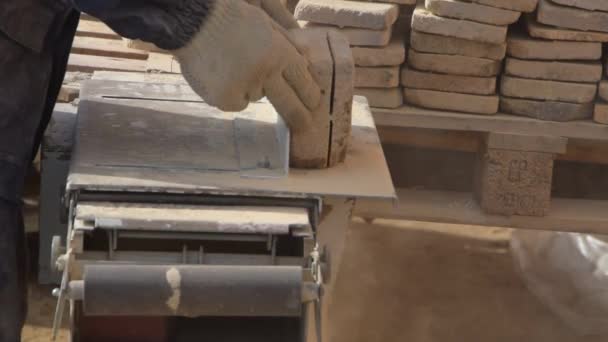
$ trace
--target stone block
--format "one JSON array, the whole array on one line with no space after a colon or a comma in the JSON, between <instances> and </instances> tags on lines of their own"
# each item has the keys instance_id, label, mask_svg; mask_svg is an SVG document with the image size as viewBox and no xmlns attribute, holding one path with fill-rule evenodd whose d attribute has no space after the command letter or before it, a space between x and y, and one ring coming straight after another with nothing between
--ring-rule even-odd
<instances>
[{"instance_id":1,"label":"stone block","mask_svg":"<svg viewBox=\"0 0 608 342\"><path fill-rule=\"evenodd\" d=\"M355 95L366 97L369 102L370 106L380 108L397 108L403 105L403 96L401 88L394 88L390 89L384 88L354 88Z\"/></svg>"},{"instance_id":2,"label":"stone block","mask_svg":"<svg viewBox=\"0 0 608 342\"><path fill-rule=\"evenodd\" d=\"M598 42L557 41L531 38L522 34L512 34L508 37L507 50L508 55L522 59L559 60L599 60L602 55L602 45Z\"/></svg>"},{"instance_id":3,"label":"stone block","mask_svg":"<svg viewBox=\"0 0 608 342\"><path fill-rule=\"evenodd\" d=\"M499 74L501 67L501 62L495 60L455 55L449 55L422 53L418 52L410 48L408 58L408 64L416 70L458 75L486 77L495 76Z\"/></svg>"},{"instance_id":4,"label":"stone block","mask_svg":"<svg viewBox=\"0 0 608 342\"><path fill-rule=\"evenodd\" d=\"M599 98L603 100L608 102L608 80L603 80L599 83L598 88L598 94Z\"/></svg>"},{"instance_id":5,"label":"stone block","mask_svg":"<svg viewBox=\"0 0 608 342\"><path fill-rule=\"evenodd\" d=\"M405 102L419 107L442 110L478 114L497 114L499 103L499 97L495 95L490 96L466 94L409 88L404 88L404 94Z\"/></svg>"},{"instance_id":6,"label":"stone block","mask_svg":"<svg viewBox=\"0 0 608 342\"><path fill-rule=\"evenodd\" d=\"M580 62L549 61L525 60L510 57L506 59L505 74L525 78L572 82L584 82L595 83L601 81L603 69L600 61Z\"/></svg>"},{"instance_id":7,"label":"stone block","mask_svg":"<svg viewBox=\"0 0 608 342\"><path fill-rule=\"evenodd\" d=\"M410 37L410 46L420 52L441 54L450 55L457 55L490 59L500 61L506 56L506 42L499 44L491 44L478 42L459 38L449 37L441 35L430 34L412 30Z\"/></svg>"},{"instance_id":8,"label":"stone block","mask_svg":"<svg viewBox=\"0 0 608 342\"><path fill-rule=\"evenodd\" d=\"M315 28L336 29L347 37L351 46L360 46L383 47L388 45L391 39L392 31L392 26L383 30L374 30L348 27L339 29L334 27L334 26L318 24L308 22L306 23L301 23L303 28Z\"/></svg>"},{"instance_id":9,"label":"stone block","mask_svg":"<svg viewBox=\"0 0 608 342\"><path fill-rule=\"evenodd\" d=\"M427 10L438 16L471 21L488 24L502 26L514 23L519 19L521 12L484 5L471 2L456 0L426 0L425 5Z\"/></svg>"},{"instance_id":10,"label":"stone block","mask_svg":"<svg viewBox=\"0 0 608 342\"><path fill-rule=\"evenodd\" d=\"M394 88L399 86L400 76L400 66L395 66L393 67L357 67L355 70L355 87L362 88Z\"/></svg>"},{"instance_id":11,"label":"stone block","mask_svg":"<svg viewBox=\"0 0 608 342\"><path fill-rule=\"evenodd\" d=\"M491 95L496 93L496 77L479 77L455 75L431 73L418 71L404 66L401 77L402 85L408 88L435 90L437 91L448 92L483 95Z\"/></svg>"},{"instance_id":12,"label":"stone block","mask_svg":"<svg viewBox=\"0 0 608 342\"><path fill-rule=\"evenodd\" d=\"M354 59L357 66L367 67L384 66L397 66L403 64L406 58L406 53L405 44L402 37L398 36L393 38L388 46L384 47L368 47L354 46L352 49Z\"/></svg>"},{"instance_id":13,"label":"stone block","mask_svg":"<svg viewBox=\"0 0 608 342\"><path fill-rule=\"evenodd\" d=\"M501 82L501 94L510 97L531 99L575 103L585 103L592 102L595 98L597 91L597 84L566 82L539 80L521 78L503 75Z\"/></svg>"},{"instance_id":14,"label":"stone block","mask_svg":"<svg viewBox=\"0 0 608 342\"><path fill-rule=\"evenodd\" d=\"M595 102L594 114L594 118L595 122L603 124L608 124L608 103L600 100L596 104Z\"/></svg>"},{"instance_id":15,"label":"stone block","mask_svg":"<svg viewBox=\"0 0 608 342\"><path fill-rule=\"evenodd\" d=\"M543 24L538 22L533 14L527 14L526 19L527 30L531 37L552 40L580 41L593 42L608 42L608 33L592 31L585 31L562 28Z\"/></svg>"},{"instance_id":16,"label":"stone block","mask_svg":"<svg viewBox=\"0 0 608 342\"><path fill-rule=\"evenodd\" d=\"M534 118L539 120L563 122L588 119L592 116L593 110L593 102L581 104L552 101L544 101L514 98L501 96L500 101L500 110L506 113Z\"/></svg>"},{"instance_id":17,"label":"stone block","mask_svg":"<svg viewBox=\"0 0 608 342\"><path fill-rule=\"evenodd\" d=\"M585 10L573 7L558 5L549 0L539 0L538 15L537 20L541 23L554 26L568 28L585 31L593 31L608 32L608 12Z\"/></svg>"},{"instance_id":18,"label":"stone block","mask_svg":"<svg viewBox=\"0 0 608 342\"><path fill-rule=\"evenodd\" d=\"M500 44L506 42L507 26L498 26L480 23L464 20L454 19L437 16L419 5L414 12L412 22L412 29L422 32L447 36L482 42L494 44Z\"/></svg>"},{"instance_id":19,"label":"stone block","mask_svg":"<svg viewBox=\"0 0 608 342\"><path fill-rule=\"evenodd\" d=\"M526 12L533 12L536 8L538 0L472 0L473 2L486 5L515 11Z\"/></svg>"},{"instance_id":20,"label":"stone block","mask_svg":"<svg viewBox=\"0 0 608 342\"><path fill-rule=\"evenodd\" d=\"M324 0L301 0L298 4L295 11L295 17L299 20L303 20L317 23L333 25L340 27L351 27L364 28L378 30L384 29L395 23L399 14L399 6L391 4L372 2L334 0L330 1Z\"/></svg>"},{"instance_id":21,"label":"stone block","mask_svg":"<svg viewBox=\"0 0 608 342\"><path fill-rule=\"evenodd\" d=\"M561 5L573 7L577 7L583 9L594 11L601 11L608 12L608 2L600 0L551 0L555 3Z\"/></svg>"}]
</instances>

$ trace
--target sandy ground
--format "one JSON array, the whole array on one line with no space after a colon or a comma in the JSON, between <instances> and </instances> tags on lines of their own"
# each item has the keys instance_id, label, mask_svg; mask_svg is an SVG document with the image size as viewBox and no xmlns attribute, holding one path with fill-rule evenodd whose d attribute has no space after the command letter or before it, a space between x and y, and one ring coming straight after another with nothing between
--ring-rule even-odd
<instances>
[{"instance_id":1,"label":"sandy ground","mask_svg":"<svg viewBox=\"0 0 608 342\"><path fill-rule=\"evenodd\" d=\"M423 342L456 341L545 341L550 342L583 341L606 341L606 337L580 337L570 330L529 293L513 268L508 248L509 230L458 226L435 225L410 222L378 220L370 225L356 219L351 230L345 257L346 263L338 279L340 293L337 299L338 307L333 323L341 336L337 342L363 341L368 342L409 341ZM54 309L55 301L50 295L50 288L31 285L29 320L23 334L25 342L48 341ZM66 341L65 330L59 340Z\"/></svg>"}]
</instances>

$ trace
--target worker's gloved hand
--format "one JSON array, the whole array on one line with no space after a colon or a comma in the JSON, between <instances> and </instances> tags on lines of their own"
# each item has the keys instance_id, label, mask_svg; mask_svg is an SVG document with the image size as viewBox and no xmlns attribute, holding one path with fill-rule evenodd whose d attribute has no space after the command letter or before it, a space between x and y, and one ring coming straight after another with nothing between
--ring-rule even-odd
<instances>
[{"instance_id":1,"label":"worker's gloved hand","mask_svg":"<svg viewBox=\"0 0 608 342\"><path fill-rule=\"evenodd\" d=\"M320 104L321 90L308 69L309 62L291 41L289 31L268 16L262 7L273 1L257 0L261 7L254 6L243 0L216 0L211 5L203 23L198 31L186 45L173 51L181 64L183 75L194 90L208 103L226 111L239 111L245 109L249 102L258 100L265 95L285 120L292 131L304 130L310 126L312 112Z\"/></svg>"},{"instance_id":2,"label":"worker's gloved hand","mask_svg":"<svg viewBox=\"0 0 608 342\"><path fill-rule=\"evenodd\" d=\"M293 15L289 12L281 0L245 0L250 4L256 6L260 8L264 11L274 20L281 25L284 29L291 29L300 28L296 20Z\"/></svg>"}]
</instances>

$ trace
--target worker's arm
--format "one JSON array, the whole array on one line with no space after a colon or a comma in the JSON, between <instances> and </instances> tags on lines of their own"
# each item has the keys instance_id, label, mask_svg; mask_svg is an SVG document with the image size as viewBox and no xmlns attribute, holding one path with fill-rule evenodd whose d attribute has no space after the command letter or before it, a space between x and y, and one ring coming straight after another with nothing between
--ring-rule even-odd
<instances>
[{"instance_id":1,"label":"worker's arm","mask_svg":"<svg viewBox=\"0 0 608 342\"><path fill-rule=\"evenodd\" d=\"M289 29L297 27L294 19L282 8L277 0L72 0L77 8L102 20L118 33L128 38L144 40L171 51L181 63L183 74L195 91L210 104L227 111L243 110L249 102L257 100L266 95L293 130L305 129L310 124L312 111L318 106L320 99L320 90L308 68L308 60L292 42Z\"/></svg>"}]
</instances>

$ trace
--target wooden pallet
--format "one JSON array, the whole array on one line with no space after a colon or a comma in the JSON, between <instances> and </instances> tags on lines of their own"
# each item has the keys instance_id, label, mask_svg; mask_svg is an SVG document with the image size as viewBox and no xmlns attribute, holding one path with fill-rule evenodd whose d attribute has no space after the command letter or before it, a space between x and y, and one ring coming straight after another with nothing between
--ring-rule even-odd
<instances>
[{"instance_id":1,"label":"wooden pallet","mask_svg":"<svg viewBox=\"0 0 608 342\"><path fill-rule=\"evenodd\" d=\"M509 115L484 116L445 112L405 106L398 109L374 109L374 115L383 143L388 146L402 146L403 150L414 149L418 152L417 156L432 151L439 151L449 158L458 155L477 156L468 158L473 177L471 190L457 192L438 189L426 190L422 187L411 189L400 189L400 204L393 206L367 202L357 208L358 215L370 218L384 217L434 222L551 230L598 232L608 233L608 193L595 200L580 198L551 198L555 160L560 163L601 166L608 165L608 126L588 121L564 122L550 122ZM404 152L402 163L411 168L419 167L417 159ZM393 178L398 179L399 175L396 170ZM528 207L537 209L526 212Z\"/></svg>"}]
</instances>

